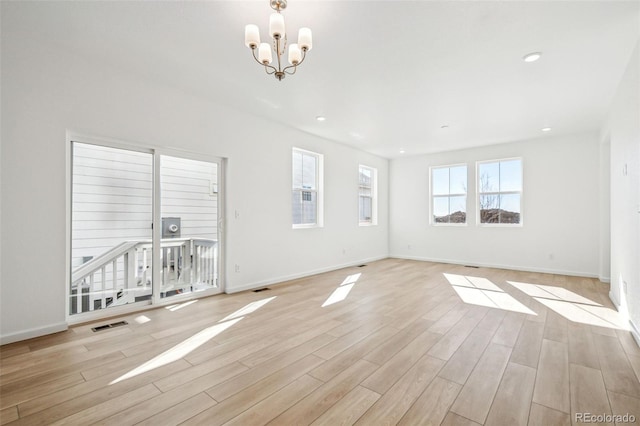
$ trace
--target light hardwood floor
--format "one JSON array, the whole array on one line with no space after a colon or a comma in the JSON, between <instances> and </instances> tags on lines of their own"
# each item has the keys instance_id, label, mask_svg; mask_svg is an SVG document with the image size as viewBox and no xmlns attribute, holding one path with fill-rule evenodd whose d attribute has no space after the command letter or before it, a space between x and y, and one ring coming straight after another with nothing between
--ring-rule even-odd
<instances>
[{"instance_id":1,"label":"light hardwood floor","mask_svg":"<svg viewBox=\"0 0 640 426\"><path fill-rule=\"evenodd\" d=\"M130 325L92 333L92 324L74 327L66 332L0 347L0 423L14 425L91 424L314 425L441 425L540 425L571 424L577 413L634 415L640 423L640 350L628 331L614 328L617 317L607 296L608 286L594 279L392 259L386 259L360 267L348 268L273 286L268 291L216 296L168 309L161 308L108 320L126 320ZM327 305L331 294L347 296Z\"/></svg>"}]
</instances>

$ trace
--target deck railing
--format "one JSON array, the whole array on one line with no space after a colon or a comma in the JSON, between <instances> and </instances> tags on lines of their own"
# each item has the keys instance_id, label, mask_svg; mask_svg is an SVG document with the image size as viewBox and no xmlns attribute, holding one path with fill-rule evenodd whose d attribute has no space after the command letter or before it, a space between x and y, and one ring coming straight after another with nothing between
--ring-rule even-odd
<instances>
[{"instance_id":1,"label":"deck railing","mask_svg":"<svg viewBox=\"0 0 640 426\"><path fill-rule=\"evenodd\" d=\"M150 240L124 242L105 253L85 263L72 272L70 299L70 315L134 302L151 298L152 293L151 280L152 244ZM161 240L161 254L162 268L160 288L161 297L183 292L213 287L217 287L217 240L194 238L176 238Z\"/></svg>"}]
</instances>

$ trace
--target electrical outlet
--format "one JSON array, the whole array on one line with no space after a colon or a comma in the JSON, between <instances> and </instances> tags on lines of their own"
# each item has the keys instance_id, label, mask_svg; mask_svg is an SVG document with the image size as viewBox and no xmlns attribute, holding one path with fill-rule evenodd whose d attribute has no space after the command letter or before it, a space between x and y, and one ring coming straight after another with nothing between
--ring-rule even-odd
<instances>
[{"instance_id":1,"label":"electrical outlet","mask_svg":"<svg viewBox=\"0 0 640 426\"><path fill-rule=\"evenodd\" d=\"M235 219L239 219L240 217L240 213L236 208L235 213Z\"/></svg>"},{"instance_id":2,"label":"electrical outlet","mask_svg":"<svg viewBox=\"0 0 640 426\"><path fill-rule=\"evenodd\" d=\"M407 245L407 249L411 250L410 249L413 247L411 245Z\"/></svg>"},{"instance_id":3,"label":"electrical outlet","mask_svg":"<svg viewBox=\"0 0 640 426\"><path fill-rule=\"evenodd\" d=\"M235 271L236 273L240 273L240 266L239 264L235 264Z\"/></svg>"}]
</instances>

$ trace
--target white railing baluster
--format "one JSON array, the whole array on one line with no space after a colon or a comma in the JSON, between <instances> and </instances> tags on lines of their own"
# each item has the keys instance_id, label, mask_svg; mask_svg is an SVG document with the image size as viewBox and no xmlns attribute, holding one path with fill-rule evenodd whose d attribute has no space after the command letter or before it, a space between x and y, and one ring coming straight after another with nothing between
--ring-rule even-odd
<instances>
[{"instance_id":1,"label":"white railing baluster","mask_svg":"<svg viewBox=\"0 0 640 426\"><path fill-rule=\"evenodd\" d=\"M211 264L212 258L211 247L207 247L206 251L207 253L207 258L206 256L207 262L207 278L206 283L209 284L211 283L212 267L212 262Z\"/></svg>"},{"instance_id":2,"label":"white railing baluster","mask_svg":"<svg viewBox=\"0 0 640 426\"><path fill-rule=\"evenodd\" d=\"M101 304L100 309L102 309L106 308L106 266L101 267L101 290L102 288L101 297Z\"/></svg>"},{"instance_id":3,"label":"white railing baluster","mask_svg":"<svg viewBox=\"0 0 640 426\"><path fill-rule=\"evenodd\" d=\"M185 241L183 254L182 273L183 281L189 283L193 283L191 275L192 267L191 263L192 261L191 257L192 249L192 241L190 240L186 242Z\"/></svg>"},{"instance_id":4,"label":"white railing baluster","mask_svg":"<svg viewBox=\"0 0 640 426\"><path fill-rule=\"evenodd\" d=\"M112 271L113 275L112 278L112 285L114 294L113 298L113 302L116 302L118 292L117 273L117 262L118 258L116 258L112 263Z\"/></svg>"},{"instance_id":5,"label":"white railing baluster","mask_svg":"<svg viewBox=\"0 0 640 426\"><path fill-rule=\"evenodd\" d=\"M146 286L147 280L147 252L146 248L142 248L142 281L144 286Z\"/></svg>"},{"instance_id":6,"label":"white railing baluster","mask_svg":"<svg viewBox=\"0 0 640 426\"><path fill-rule=\"evenodd\" d=\"M82 294L83 288L82 283L83 285L84 280L76 283L76 301L75 299L76 305L76 313L81 313L82 311Z\"/></svg>"},{"instance_id":7,"label":"white railing baluster","mask_svg":"<svg viewBox=\"0 0 640 426\"><path fill-rule=\"evenodd\" d=\"M88 296L89 306L88 305L89 311L93 311L94 309L94 301L95 297L94 290L95 276L95 272L90 275L90 280Z\"/></svg>"}]
</instances>

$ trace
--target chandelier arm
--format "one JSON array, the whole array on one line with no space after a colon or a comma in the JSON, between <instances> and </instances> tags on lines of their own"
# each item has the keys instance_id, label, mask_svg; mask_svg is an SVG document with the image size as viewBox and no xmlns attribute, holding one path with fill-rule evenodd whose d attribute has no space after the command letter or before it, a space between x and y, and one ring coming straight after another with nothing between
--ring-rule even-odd
<instances>
[{"instance_id":1,"label":"chandelier arm","mask_svg":"<svg viewBox=\"0 0 640 426\"><path fill-rule=\"evenodd\" d=\"M292 66L285 67L283 70L283 72L287 73L288 75L292 75L296 73L297 69L297 65L290 65ZM293 69L293 71L287 71L291 69L292 67Z\"/></svg>"},{"instance_id":2,"label":"chandelier arm","mask_svg":"<svg viewBox=\"0 0 640 426\"><path fill-rule=\"evenodd\" d=\"M291 65L283 69L283 72L287 72L287 74L292 75L297 71L297 67L303 63L306 57L306 49L303 49L302 52L302 57L301 61L294 65ZM292 68L294 68L294 70L292 72L286 71Z\"/></svg>"},{"instance_id":3,"label":"chandelier arm","mask_svg":"<svg viewBox=\"0 0 640 426\"><path fill-rule=\"evenodd\" d=\"M267 74L272 74L276 72L278 70L274 67L260 62L256 55L256 48L252 48L251 50L252 50L253 57L257 63L265 67L265 72L266 70ZM268 69L271 69L272 71L273 72L269 72Z\"/></svg>"}]
</instances>

